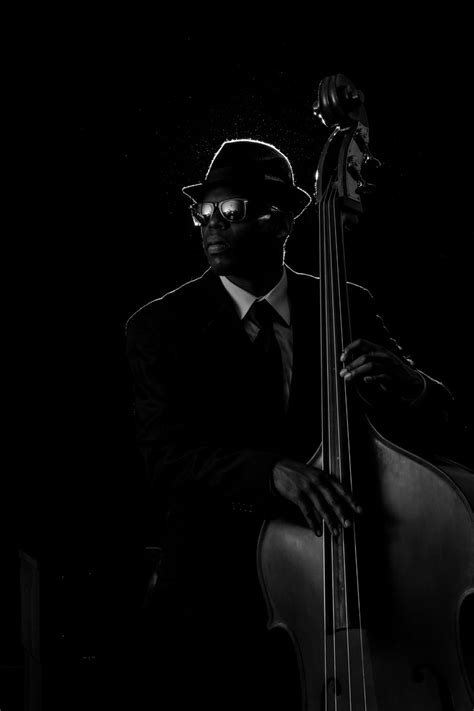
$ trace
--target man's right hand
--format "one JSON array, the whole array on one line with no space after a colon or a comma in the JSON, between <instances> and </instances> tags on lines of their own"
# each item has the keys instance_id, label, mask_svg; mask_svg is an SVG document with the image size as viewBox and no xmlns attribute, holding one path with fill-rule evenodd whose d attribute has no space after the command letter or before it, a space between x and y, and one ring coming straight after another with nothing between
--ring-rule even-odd
<instances>
[{"instance_id":1,"label":"man's right hand","mask_svg":"<svg viewBox=\"0 0 474 711\"><path fill-rule=\"evenodd\" d=\"M289 459L282 459L275 464L273 470L273 481L275 489L280 495L294 504L300 509L308 524L319 537L322 533L323 520L333 534L337 536L341 523L344 528L350 527L354 513L360 514L362 510L353 497L334 476L329 475L317 468Z\"/></svg>"}]
</instances>

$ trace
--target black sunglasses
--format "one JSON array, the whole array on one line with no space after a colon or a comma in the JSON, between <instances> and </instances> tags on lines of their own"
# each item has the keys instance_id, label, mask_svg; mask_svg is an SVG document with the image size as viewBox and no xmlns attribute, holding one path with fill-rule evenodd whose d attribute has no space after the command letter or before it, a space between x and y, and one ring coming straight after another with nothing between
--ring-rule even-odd
<instances>
[{"instance_id":1,"label":"black sunglasses","mask_svg":"<svg viewBox=\"0 0 474 711\"><path fill-rule=\"evenodd\" d=\"M241 222L246 219L247 213L247 206L249 202L247 199L235 197L216 202L208 201L193 204L190 206L193 222L195 226L206 226L210 221L217 207L221 216L226 220L230 222ZM259 205L264 211L280 211L279 208L272 205L265 206Z\"/></svg>"}]
</instances>

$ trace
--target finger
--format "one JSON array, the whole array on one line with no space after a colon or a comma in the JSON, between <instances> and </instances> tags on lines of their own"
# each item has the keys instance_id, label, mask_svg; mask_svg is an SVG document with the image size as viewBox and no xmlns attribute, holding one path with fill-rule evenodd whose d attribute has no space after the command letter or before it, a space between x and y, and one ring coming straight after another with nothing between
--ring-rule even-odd
<instances>
[{"instance_id":1,"label":"finger","mask_svg":"<svg viewBox=\"0 0 474 711\"><path fill-rule=\"evenodd\" d=\"M377 375L369 375L364 377L363 379L365 383L382 383L382 384L390 382L391 380L390 376L386 374L379 374Z\"/></svg>"},{"instance_id":2,"label":"finger","mask_svg":"<svg viewBox=\"0 0 474 711\"><path fill-rule=\"evenodd\" d=\"M338 535L339 531L339 526L345 519L344 514L340 519L341 513L338 509L338 504L333 495L328 494L327 489L321 487L312 491L311 500L314 507L319 514L321 518L325 521L333 535Z\"/></svg>"},{"instance_id":3,"label":"finger","mask_svg":"<svg viewBox=\"0 0 474 711\"><path fill-rule=\"evenodd\" d=\"M345 381L349 381L364 376L380 374L375 371L379 367L371 362L369 362L350 370L344 369L339 373L343 377Z\"/></svg>"},{"instance_id":4,"label":"finger","mask_svg":"<svg viewBox=\"0 0 474 711\"><path fill-rule=\"evenodd\" d=\"M340 482L334 478L333 485L339 493L349 505L353 510L354 512L358 513L362 513L362 508L352 494L346 490Z\"/></svg>"},{"instance_id":5,"label":"finger","mask_svg":"<svg viewBox=\"0 0 474 711\"><path fill-rule=\"evenodd\" d=\"M340 360L344 362L354 357L358 352L362 353L367 352L371 350L377 350L378 346L371 342L364 339L356 339L346 346L343 351L341 355Z\"/></svg>"},{"instance_id":6,"label":"finger","mask_svg":"<svg viewBox=\"0 0 474 711\"><path fill-rule=\"evenodd\" d=\"M368 362L373 361L382 363L386 363L388 365L393 363L393 356L388 352L384 350L372 350L365 353L344 364L344 369L349 371L359 366Z\"/></svg>"},{"instance_id":7,"label":"finger","mask_svg":"<svg viewBox=\"0 0 474 711\"><path fill-rule=\"evenodd\" d=\"M350 509L350 504L347 499L344 491L344 494L341 486L337 487L334 482L334 487L331 489L322 489L321 492L330 506L332 512L337 516L338 520L337 524L341 523L344 528L348 528L351 524L353 512Z\"/></svg>"},{"instance_id":8,"label":"finger","mask_svg":"<svg viewBox=\"0 0 474 711\"><path fill-rule=\"evenodd\" d=\"M308 525L314 532L318 537L322 535L322 521L320 515L316 512L311 499L309 496L305 496L298 501L298 505Z\"/></svg>"}]
</instances>

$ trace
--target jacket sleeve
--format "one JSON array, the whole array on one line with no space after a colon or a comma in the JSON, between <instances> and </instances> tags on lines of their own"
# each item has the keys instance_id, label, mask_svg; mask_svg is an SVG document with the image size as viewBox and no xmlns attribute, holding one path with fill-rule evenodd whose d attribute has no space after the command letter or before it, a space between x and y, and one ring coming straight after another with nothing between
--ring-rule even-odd
<instances>
[{"instance_id":1,"label":"jacket sleeve","mask_svg":"<svg viewBox=\"0 0 474 711\"><path fill-rule=\"evenodd\" d=\"M148 480L153 493L163 502L175 502L190 498L196 501L203 499L208 503L227 501L235 508L263 504L272 496L269 483L272 467L282 456L280 452L240 448L237 441L213 441L212 436L196 419L195 412L190 414L189 389L179 371L179 354L174 349L175 343L164 323L132 317L126 327L127 351L132 377L135 401L134 412L138 446L144 458Z\"/></svg>"}]
</instances>

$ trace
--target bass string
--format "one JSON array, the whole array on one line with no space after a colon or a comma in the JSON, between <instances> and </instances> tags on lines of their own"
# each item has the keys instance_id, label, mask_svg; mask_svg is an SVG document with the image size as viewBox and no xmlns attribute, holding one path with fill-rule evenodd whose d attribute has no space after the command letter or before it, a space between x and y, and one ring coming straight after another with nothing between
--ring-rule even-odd
<instances>
[{"instance_id":1,"label":"bass string","mask_svg":"<svg viewBox=\"0 0 474 711\"><path fill-rule=\"evenodd\" d=\"M327 288L325 274L326 227L325 214L325 199L322 195L320 209L318 213L319 227L320 293L320 357L322 377L321 386L321 413L323 470L325 468L328 448L328 435L329 419L327 409L328 399L326 395L326 386L329 381L328 362L326 347L326 331L325 327L326 319ZM323 534L323 609L324 617L323 621L324 633L324 687L325 711L328 711L328 661L330 652L328 648L327 619L328 611L326 569L327 565L326 554L327 545L326 538L326 527L323 522L322 528Z\"/></svg>"},{"instance_id":2,"label":"bass string","mask_svg":"<svg viewBox=\"0 0 474 711\"><path fill-rule=\"evenodd\" d=\"M343 402L342 413L338 411L337 422L338 429L339 477L342 481L342 469L343 463L341 430L343 425L347 448L347 466L350 490L353 494L353 468L352 464L350 427L348 411L347 385L337 377L338 356L344 338L352 339L348 307L349 301L346 274L346 263L342 216L336 212L337 189L334 187L332 199L333 234L334 238L332 242L335 262L335 269L330 270L336 277L337 297L336 301L339 306L339 327L338 332L334 328L334 350L336 385L338 391L336 402L338 409ZM364 704L364 709L367 709L366 675L362 634L361 610L359 576L357 546L356 523L354 520L351 533L354 556L356 595L359 626L359 647L360 659L354 660L350 650L348 624L346 628L346 637L348 661L348 675L351 686L352 684L351 662L355 673L358 666L361 673ZM346 619L348 623L347 572L345 533L342 537ZM343 305L347 306L343 314ZM346 322L346 332L343 331Z\"/></svg>"},{"instance_id":3,"label":"bass string","mask_svg":"<svg viewBox=\"0 0 474 711\"><path fill-rule=\"evenodd\" d=\"M336 238L334 244L337 275L338 303L340 308L339 319L339 333L341 344L344 338L350 342L352 340L351 325L348 311L349 301L347 282L346 258L344 236L344 229L341 216L336 220L335 200L334 203L334 223L335 227L334 234ZM354 558L356 593L359 627L359 647L360 659L354 659L354 652L350 652L349 643L349 632L347 628L347 646L348 660L352 665L354 672L359 668L361 673L364 704L364 709L367 709L367 698L366 675L362 634L360 594L358 560L357 549L356 522L353 521L352 531L347 532L352 539ZM345 421L342 423L342 417L338 417L338 423L344 424L344 433L346 438L347 452L347 467L349 479L349 488L352 494L354 490L353 477L351 438L351 430L349 420L349 411L346 382L338 378L339 392L337 403L343 402L342 413ZM342 541L343 549L345 592L346 616L348 608L347 597L347 566L345 549L346 541L346 535L344 532ZM348 669L349 677L352 684L351 668ZM345 305L345 313L343 313L343 305ZM340 350L338 343L336 351ZM342 464L342 455L340 451L341 462ZM344 323L346 327L344 332Z\"/></svg>"},{"instance_id":4,"label":"bass string","mask_svg":"<svg viewBox=\"0 0 474 711\"><path fill-rule=\"evenodd\" d=\"M343 416L341 412L341 388L344 387L338 375L339 356L342 348L344 335L343 329L342 301L340 292L341 284L341 271L338 256L338 222L336 211L337 189L333 186L329 201L330 222L329 237L329 247L330 259L329 272L331 280L332 308L332 325L330 331L332 335L331 366L334 384L334 400L335 406L334 419L335 441L333 451L333 465L331 471L342 484L344 461L342 447L343 432L342 434ZM339 547L342 546L342 572L343 580L346 638L346 660L348 680L349 708L352 709L352 679L351 658L348 626L349 622L349 615L347 595L347 570L344 529L343 527L340 539L333 539L333 546L338 553L338 565L340 565ZM338 582L340 576L338 570Z\"/></svg>"},{"instance_id":5,"label":"bass string","mask_svg":"<svg viewBox=\"0 0 474 711\"><path fill-rule=\"evenodd\" d=\"M332 260L331 240L330 203L330 196L325 205L325 221L326 225L325 236L325 272L326 294L326 348L328 387L327 418L329 431L326 470L333 474L337 465L336 445L338 432L333 410L331 406L334 400L335 394L333 370L334 361L329 334L334 332L334 295L331 264ZM338 611L336 604L336 574L338 566L338 556L337 543L334 537L330 532L329 539L331 550L331 586L333 623L332 628L332 651L334 670L333 690L334 708L337 711L338 702L337 691L337 684L338 676L337 667L336 622Z\"/></svg>"},{"instance_id":6,"label":"bass string","mask_svg":"<svg viewBox=\"0 0 474 711\"><path fill-rule=\"evenodd\" d=\"M331 233L331 196L328 189L323 197L320 213L320 277L323 281L321 311L321 359L324 376L322 387L323 468L332 473L336 472L338 458L337 453L340 449L337 421L335 426L332 404L337 396L336 385L334 381L334 342L328 335L335 332L335 313L333 276L334 268ZM323 525L324 534L323 545L324 614L325 662L325 705L327 710L329 694L328 658L332 658L333 700L333 708L337 711L337 679L336 614L336 568L339 558L337 546L333 536L329 534L331 576L330 577L332 616L332 648L328 650L327 619L327 607L326 553L327 543L325 537L327 526ZM349 702L352 709L351 694L349 691Z\"/></svg>"},{"instance_id":7,"label":"bass string","mask_svg":"<svg viewBox=\"0 0 474 711\"><path fill-rule=\"evenodd\" d=\"M321 357L324 364L323 372L322 394L323 470L332 471L333 465L334 439L335 435L331 404L334 395L331 374L331 354L328 333L331 326L331 285L329 268L330 229L328 205L328 190L323 197L322 207L320 214L322 221L320 235L321 260L320 265L320 272L323 282L321 312ZM326 601L324 622L325 626L325 695L327 711L329 698L329 675L328 668L331 664L333 684L337 682L337 653L334 634L336 617L335 580L335 551L332 542L332 536L327 525L323 523L323 532L324 568L323 573L325 602L328 590L326 553L330 551L330 600L332 619L332 635L329 639L327 627L327 603ZM337 711L337 697L334 693L332 706Z\"/></svg>"},{"instance_id":8,"label":"bass string","mask_svg":"<svg viewBox=\"0 0 474 711\"><path fill-rule=\"evenodd\" d=\"M322 372L325 372L326 384L330 384L330 393L336 397L322 397L323 449L323 466L336 475L342 482L342 442L340 405L343 397L344 406L342 409L345 416L345 430L348 446L348 463L350 486L352 492L353 485L346 384L337 378L338 356L344 336L341 289L345 288L347 304L347 286L345 278L345 257L341 226L338 233L338 222L336 211L337 189L333 188L330 194L324 196L319 214L320 240L320 273L323 280L321 311L321 354ZM346 619L346 648L349 685L349 708L352 709L352 674L348 624L347 571L344 532L341 537L343 567L344 600ZM337 678L337 660L335 636L335 613L336 609L335 590L335 560L338 543L331 536L331 579L333 628L331 656L333 660L334 684ZM326 542L323 536L324 621L325 644L324 655L324 667L325 688L328 688L328 654L326 582ZM360 661L364 699L364 709L367 707L365 669L361 627L359 627ZM360 595L356 535L353 529L353 537L358 612L360 621ZM332 418L331 405L333 399L336 405L336 417ZM337 693L334 693L334 709L337 711ZM329 342L328 333L332 333L332 349ZM325 693L325 706L327 711L328 694ZM341 242L341 258L338 247ZM336 314L336 304L340 306ZM326 525L323 528L325 536Z\"/></svg>"},{"instance_id":9,"label":"bass string","mask_svg":"<svg viewBox=\"0 0 474 711\"><path fill-rule=\"evenodd\" d=\"M355 578L356 584L356 593L359 628L359 638L360 666L362 677L362 686L364 698L364 709L367 710L367 691L366 668L364 656L364 649L362 635L362 626L361 603L359 576L357 532L357 523L354 518L352 526L352 532L349 532L353 539L352 543L354 552ZM337 260L338 280L339 288L344 290L344 303L349 304L347 281L345 277L346 273L346 266L345 243L343 237L343 228L341 225L339 244L339 250L337 250ZM354 490L353 481L353 472L351 452L351 438L348 411L347 387L344 381L343 386L344 408L346 420L345 424L347 436L348 462L348 468L350 488L352 494ZM348 317L348 335L350 341L352 339L350 319ZM342 273L345 279L341 279L341 267L340 262L342 262ZM338 301L342 304L342 293Z\"/></svg>"}]
</instances>

